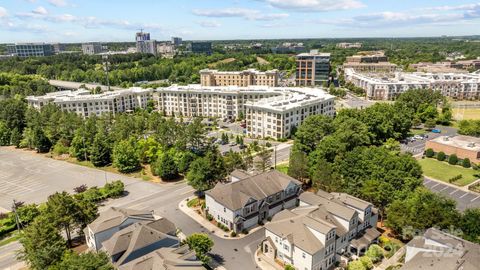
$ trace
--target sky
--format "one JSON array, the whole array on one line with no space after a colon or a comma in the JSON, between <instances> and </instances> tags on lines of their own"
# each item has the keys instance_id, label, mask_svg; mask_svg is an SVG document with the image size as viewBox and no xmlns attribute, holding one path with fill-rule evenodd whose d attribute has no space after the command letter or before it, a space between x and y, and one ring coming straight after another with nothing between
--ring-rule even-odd
<instances>
[{"instance_id":1,"label":"sky","mask_svg":"<svg viewBox=\"0 0 480 270\"><path fill-rule=\"evenodd\" d=\"M187 40L263 39L288 38L406 37L480 35L480 2L464 0L0 0L0 42L77 42L100 41L134 41L135 33L139 28L151 33L151 39L168 40L172 36L180 36Z\"/></svg>"}]
</instances>

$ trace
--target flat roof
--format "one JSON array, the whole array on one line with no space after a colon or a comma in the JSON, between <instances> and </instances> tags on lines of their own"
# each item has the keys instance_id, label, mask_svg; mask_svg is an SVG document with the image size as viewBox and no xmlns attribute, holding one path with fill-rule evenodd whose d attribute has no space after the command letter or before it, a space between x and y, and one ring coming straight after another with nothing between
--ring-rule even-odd
<instances>
[{"instance_id":1,"label":"flat roof","mask_svg":"<svg viewBox=\"0 0 480 270\"><path fill-rule=\"evenodd\" d=\"M454 137L446 136L441 136L431 140L432 142L436 142L437 143L467 150L480 152L480 138L473 137L469 136L460 135L456 136L452 136Z\"/></svg>"}]
</instances>

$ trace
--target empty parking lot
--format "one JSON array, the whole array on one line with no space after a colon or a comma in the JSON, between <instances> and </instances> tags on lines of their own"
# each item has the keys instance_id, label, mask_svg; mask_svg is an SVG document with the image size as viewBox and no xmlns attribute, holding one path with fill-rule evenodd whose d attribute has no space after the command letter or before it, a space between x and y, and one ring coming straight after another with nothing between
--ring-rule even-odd
<instances>
[{"instance_id":1,"label":"empty parking lot","mask_svg":"<svg viewBox=\"0 0 480 270\"><path fill-rule=\"evenodd\" d=\"M45 201L49 195L58 191L64 191L73 192L73 188L83 184L90 186L103 186L107 181L122 180L126 186L127 191L131 193L136 194L140 197L163 190L163 186L140 181L136 179L122 175L115 174L102 171L48 158L32 152L4 147L0 147L0 212L4 212L10 209L13 199L30 203L37 203ZM129 200L133 196L128 196Z\"/></svg>"},{"instance_id":2,"label":"empty parking lot","mask_svg":"<svg viewBox=\"0 0 480 270\"><path fill-rule=\"evenodd\" d=\"M435 181L425 178L424 181L424 185L429 189L435 192L441 193L457 202L457 208L462 211L468 208L480 207L480 195L472 192L468 192L437 181Z\"/></svg>"}]
</instances>

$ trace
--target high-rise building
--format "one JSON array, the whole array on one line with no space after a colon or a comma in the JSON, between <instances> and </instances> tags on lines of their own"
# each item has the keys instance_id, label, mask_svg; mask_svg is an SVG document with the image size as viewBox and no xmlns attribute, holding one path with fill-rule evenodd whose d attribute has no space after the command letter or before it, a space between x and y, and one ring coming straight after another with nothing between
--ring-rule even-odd
<instances>
[{"instance_id":1,"label":"high-rise building","mask_svg":"<svg viewBox=\"0 0 480 270\"><path fill-rule=\"evenodd\" d=\"M89 55L93 55L102 53L103 51L103 45L97 42L91 42L89 43L82 44L82 50L83 54Z\"/></svg>"},{"instance_id":2,"label":"high-rise building","mask_svg":"<svg viewBox=\"0 0 480 270\"><path fill-rule=\"evenodd\" d=\"M296 86L310 86L321 85L329 80L330 66L330 53L319 53L318 50L313 50L309 53L304 53L297 55L296 60Z\"/></svg>"},{"instance_id":3,"label":"high-rise building","mask_svg":"<svg viewBox=\"0 0 480 270\"><path fill-rule=\"evenodd\" d=\"M56 43L52 45L54 49L55 54L61 53L65 51L66 49L66 45L62 43Z\"/></svg>"},{"instance_id":4,"label":"high-rise building","mask_svg":"<svg viewBox=\"0 0 480 270\"><path fill-rule=\"evenodd\" d=\"M212 54L212 43L210 42L193 42L190 44L191 50L194 53L205 54L209 55Z\"/></svg>"},{"instance_id":5,"label":"high-rise building","mask_svg":"<svg viewBox=\"0 0 480 270\"><path fill-rule=\"evenodd\" d=\"M157 44L156 40L150 40L150 33L148 33L141 31L143 32L137 32L136 35L136 46L137 52L142 53L147 53L156 55L157 53Z\"/></svg>"},{"instance_id":6,"label":"high-rise building","mask_svg":"<svg viewBox=\"0 0 480 270\"><path fill-rule=\"evenodd\" d=\"M54 54L54 49L52 45L51 44L39 43L19 43L17 44L8 44L7 46L7 50L8 54L21 57L34 57L49 56Z\"/></svg>"},{"instance_id":7,"label":"high-rise building","mask_svg":"<svg viewBox=\"0 0 480 270\"><path fill-rule=\"evenodd\" d=\"M174 46L179 46L181 45L183 41L182 42L182 38L178 37L173 37L172 36L171 41Z\"/></svg>"}]
</instances>

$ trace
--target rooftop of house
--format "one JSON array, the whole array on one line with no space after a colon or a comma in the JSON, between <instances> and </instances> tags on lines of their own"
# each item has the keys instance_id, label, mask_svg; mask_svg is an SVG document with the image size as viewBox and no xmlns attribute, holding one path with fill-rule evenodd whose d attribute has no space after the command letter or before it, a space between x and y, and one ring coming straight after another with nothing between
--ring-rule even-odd
<instances>
[{"instance_id":1,"label":"rooftop of house","mask_svg":"<svg viewBox=\"0 0 480 270\"><path fill-rule=\"evenodd\" d=\"M299 181L291 177L276 170L269 171L236 181L227 183L218 183L213 189L206 191L206 195L211 197L216 201L231 210L237 210L242 208L250 199L261 200L284 190L292 183L297 186L301 184Z\"/></svg>"},{"instance_id":2,"label":"rooftop of house","mask_svg":"<svg viewBox=\"0 0 480 270\"><path fill-rule=\"evenodd\" d=\"M284 239L288 240L291 244L312 255L323 249L324 245L315 235L312 231L313 230L325 235L336 228L336 225L332 222L334 218L329 218L327 213L317 206L304 206L291 210L284 210L275 215L271 221L265 225L266 230Z\"/></svg>"},{"instance_id":3,"label":"rooftop of house","mask_svg":"<svg viewBox=\"0 0 480 270\"><path fill-rule=\"evenodd\" d=\"M116 265L121 265L161 248L168 247L176 247L179 243L179 239L175 236L176 232L176 228L174 224L165 218L160 218L160 219L146 223L136 223L117 232L109 239L103 242L103 249L114 259L112 259Z\"/></svg>"},{"instance_id":4,"label":"rooftop of house","mask_svg":"<svg viewBox=\"0 0 480 270\"><path fill-rule=\"evenodd\" d=\"M459 135L457 136L440 136L431 140L433 142L458 148L471 151L475 151L480 152L480 138L473 137L469 136Z\"/></svg>"},{"instance_id":5,"label":"rooftop of house","mask_svg":"<svg viewBox=\"0 0 480 270\"><path fill-rule=\"evenodd\" d=\"M202 266L202 261L197 260L195 253L189 250L187 244L178 248L165 248L159 249L122 265L117 269L122 270L202 270L206 269Z\"/></svg>"},{"instance_id":6,"label":"rooftop of house","mask_svg":"<svg viewBox=\"0 0 480 270\"><path fill-rule=\"evenodd\" d=\"M407 244L407 249L418 249L418 253L413 256L408 262L407 260L401 269L404 270L435 270L439 269L446 270L472 270L479 269L480 261L480 245L465 240L452 235L433 228L431 228L426 231L424 235L420 237L416 237Z\"/></svg>"},{"instance_id":7,"label":"rooftop of house","mask_svg":"<svg viewBox=\"0 0 480 270\"><path fill-rule=\"evenodd\" d=\"M120 225L128 218L133 218L146 221L151 221L155 220L154 215L153 217L153 212L149 211L141 211L130 209L116 207L112 207L107 210L101 213L98 218L88 225L88 228L95 233L98 233Z\"/></svg>"}]
</instances>

